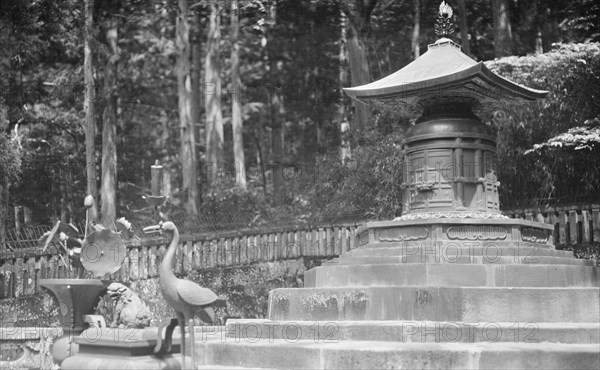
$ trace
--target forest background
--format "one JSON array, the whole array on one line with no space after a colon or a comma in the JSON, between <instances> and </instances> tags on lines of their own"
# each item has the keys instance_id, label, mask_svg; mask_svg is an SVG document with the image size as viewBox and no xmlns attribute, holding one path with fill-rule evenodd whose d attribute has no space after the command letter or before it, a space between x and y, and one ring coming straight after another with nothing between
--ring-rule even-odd
<instances>
[{"instance_id":1,"label":"forest background","mask_svg":"<svg viewBox=\"0 0 600 370\"><path fill-rule=\"evenodd\" d=\"M169 198L165 210L169 218L198 216L215 220L236 220L232 227L334 222L374 218L387 219L401 215L402 139L411 122L393 111L378 110L346 98L341 88L371 82L398 70L426 51L428 45L436 40L433 29L439 6L438 0L121 0L7 0L0 2L0 243L8 229L25 224L50 224L58 218L66 222L84 219L83 199L87 193L95 196L94 212L105 225L122 216L140 224L151 221L152 210L140 195L150 194L150 166L158 160L164 167L161 192ZM503 76L533 88L551 91L546 100L499 109L482 120L498 129L498 176L501 182L501 203L504 208L532 206L546 201L567 202L600 200L600 4L592 0L464 0L448 2L454 10L456 32L452 37L468 55Z\"/></svg>"}]
</instances>

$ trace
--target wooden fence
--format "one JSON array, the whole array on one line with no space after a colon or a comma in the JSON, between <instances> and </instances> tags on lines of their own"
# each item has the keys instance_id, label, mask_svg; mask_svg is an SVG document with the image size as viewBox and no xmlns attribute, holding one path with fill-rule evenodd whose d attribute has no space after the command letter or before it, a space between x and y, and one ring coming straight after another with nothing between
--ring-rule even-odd
<instances>
[{"instance_id":1,"label":"wooden fence","mask_svg":"<svg viewBox=\"0 0 600 370\"><path fill-rule=\"evenodd\" d=\"M177 275L184 275L193 270L221 267L230 267L259 262L264 262L303 257L314 258L336 257L343 252L355 248L355 233L359 223L350 223L312 228L274 229L257 231L237 232L202 233L182 235L176 256L175 271ZM78 269L69 270L65 267L55 249L49 247L45 253L41 253L41 248L23 248L10 253L3 253L0 257L0 299L26 296L39 293L39 280L46 278L75 278L82 272ZM503 211L510 217L528 219L555 225L554 238L557 244L570 245L593 242L600 242L600 203L587 206L582 205ZM161 238L139 240L128 245L126 257L119 272L105 278L125 282L158 277L158 267L166 250L166 240Z\"/></svg>"},{"instance_id":2,"label":"wooden fence","mask_svg":"<svg viewBox=\"0 0 600 370\"><path fill-rule=\"evenodd\" d=\"M332 258L355 247L355 233L359 224L353 223L312 228L276 229L243 232L211 233L182 235L176 256L174 269L176 274L184 275L193 270L220 267L230 267L259 262L264 262L303 257L314 258ZM77 268L71 270L65 267L60 256L54 248L49 248L42 254L40 248L24 248L8 253L3 253L0 259L0 299L27 296L39 293L39 280L53 278L77 278L82 271ZM110 280L125 282L157 277L159 265L166 250L167 242L165 238L142 239L127 245L127 254L120 270L106 278Z\"/></svg>"},{"instance_id":3,"label":"wooden fence","mask_svg":"<svg viewBox=\"0 0 600 370\"><path fill-rule=\"evenodd\" d=\"M513 218L521 218L545 223L554 225L554 239L556 245L571 245L594 242L600 242L600 204L583 205L579 204L578 205L545 207L503 211L503 213Z\"/></svg>"}]
</instances>

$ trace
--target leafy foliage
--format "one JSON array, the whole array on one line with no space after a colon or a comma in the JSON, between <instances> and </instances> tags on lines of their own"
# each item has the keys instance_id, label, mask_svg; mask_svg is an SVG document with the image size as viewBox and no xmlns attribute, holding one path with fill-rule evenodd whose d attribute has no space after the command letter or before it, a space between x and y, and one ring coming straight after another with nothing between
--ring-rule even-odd
<instances>
[{"instance_id":1,"label":"leafy foliage","mask_svg":"<svg viewBox=\"0 0 600 370\"><path fill-rule=\"evenodd\" d=\"M565 133L560 134L552 138L541 144L534 144L533 149L526 150L525 154L536 152L541 153L545 150L561 148L577 150L581 150L586 149L592 151L597 150L600 143L600 119L597 118L593 120L587 120L582 127L575 127L570 129Z\"/></svg>"},{"instance_id":2,"label":"leafy foliage","mask_svg":"<svg viewBox=\"0 0 600 370\"><path fill-rule=\"evenodd\" d=\"M546 152L542 155L525 155L536 144L542 143L575 127L581 126L586 121L593 122L600 114L598 102L600 95L600 44L560 44L551 52L540 55L521 57L509 57L487 63L488 67L501 75L526 86L549 91L548 96L538 102L521 105L506 105L487 118L493 124L499 128L498 155L498 173L503 185L500 202L506 207L528 204L532 201L546 199L550 197L567 198L577 194L581 196L593 196L600 187L600 180L596 151L583 150L577 151Z\"/></svg>"},{"instance_id":3,"label":"leafy foliage","mask_svg":"<svg viewBox=\"0 0 600 370\"><path fill-rule=\"evenodd\" d=\"M364 138L364 144L356 148L353 154L355 159L345 164L339 163L337 151L320 157L317 163L318 173L316 180L309 193L310 203L315 206L315 211L323 215L334 214L343 214L349 211L357 210L362 213L360 218L392 218L399 215L401 211L400 186L402 178L402 158L401 141L403 136L399 134L382 135L381 133L374 132Z\"/></svg>"},{"instance_id":4,"label":"leafy foliage","mask_svg":"<svg viewBox=\"0 0 600 370\"><path fill-rule=\"evenodd\" d=\"M206 173L200 172L203 214L243 213L262 226L275 222L309 222L347 213L357 213L357 217L392 217L400 213L400 193L402 128L406 124L387 112L374 112L377 124L364 132L349 131L353 161L341 164L338 153L340 142L341 105L350 106L341 93L340 69L348 68L339 58L342 36L341 2L351 0L276 0L276 16L272 20L267 0L241 1L240 18L241 87L232 86L229 80L229 6L223 6L222 54L223 106L230 107L232 99L243 99L245 167L254 168L247 191L238 190L229 173L210 187L203 180ZM66 209L77 219L85 189L83 110L83 6L76 0L9 0L0 4L0 109L1 129L6 135L18 127L22 166L21 179L12 178L9 206L21 204L32 209L35 223L47 223ZM587 135L582 122L598 118L598 44L560 45L555 50L541 56L509 57L488 64L500 74L528 86L550 90L550 96L540 103L508 108L487 120L500 126L499 175L504 185L503 202L523 197L534 198L592 192L597 185L596 148L571 151L564 134ZM135 221L150 216L140 195L150 191L149 167L157 158L171 174L171 214L182 215L181 174L175 67L175 21L178 7L171 1L121 0L119 18L118 106L117 148L118 212ZM531 1L509 3L516 55L534 52L537 30L542 30L545 51L554 42L598 40L597 4L590 0ZM412 1L377 1L371 14L366 53L372 78L380 78L410 63L414 11ZM480 60L493 58L492 15L490 1L476 0L469 2L467 20L473 57ZM283 124L283 165L293 174L286 177L285 203L275 206L272 200L274 161L272 120L268 98L275 92L281 97L282 108L276 117ZM107 50L104 40L106 20L111 16L107 1L96 1L94 46L98 133L105 104L101 91ZM440 1L421 0L421 51L433 40L433 21ZM196 28L193 39L203 46L207 14L207 1L190 2ZM17 174L12 141L5 135L0 142L3 174ZM225 110L225 163L233 163L229 108ZM197 123L199 160L204 160L204 117ZM563 142L566 154L552 154L543 144ZM524 154L536 144L540 145L540 151Z\"/></svg>"}]
</instances>

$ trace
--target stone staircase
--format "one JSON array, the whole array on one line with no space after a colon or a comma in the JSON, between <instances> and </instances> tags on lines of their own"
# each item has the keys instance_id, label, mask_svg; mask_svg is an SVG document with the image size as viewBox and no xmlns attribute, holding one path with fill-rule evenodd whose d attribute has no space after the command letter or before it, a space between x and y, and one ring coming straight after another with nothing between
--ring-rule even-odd
<instances>
[{"instance_id":1,"label":"stone staircase","mask_svg":"<svg viewBox=\"0 0 600 370\"><path fill-rule=\"evenodd\" d=\"M485 369L550 368L600 369L600 270L587 261L574 258L572 253L556 250L545 240L536 243L501 241L490 243L444 242L437 247L433 239L420 244L402 241L382 242L375 240L373 232L360 247L305 273L305 288L277 289L270 292L269 320L229 320L223 332L197 336L198 368L228 368L329 369L428 368ZM385 227L399 226L390 221ZM368 224L363 232L370 234Z\"/></svg>"}]
</instances>

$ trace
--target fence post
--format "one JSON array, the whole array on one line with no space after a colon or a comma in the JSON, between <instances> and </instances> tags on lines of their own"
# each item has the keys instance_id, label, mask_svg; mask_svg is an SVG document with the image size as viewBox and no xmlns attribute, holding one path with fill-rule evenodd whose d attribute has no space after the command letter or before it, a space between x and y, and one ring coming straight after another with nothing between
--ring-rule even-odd
<instances>
[{"instance_id":1,"label":"fence post","mask_svg":"<svg viewBox=\"0 0 600 370\"><path fill-rule=\"evenodd\" d=\"M139 279L147 279L148 277L148 259L149 255L148 248L147 246L141 246L140 248L139 265Z\"/></svg>"},{"instance_id":2,"label":"fence post","mask_svg":"<svg viewBox=\"0 0 600 370\"><path fill-rule=\"evenodd\" d=\"M306 248L307 242L307 232L305 229L301 229L303 230L300 230L300 235L298 240L299 246L299 256L303 257L307 255L307 246Z\"/></svg>"},{"instance_id":3,"label":"fence post","mask_svg":"<svg viewBox=\"0 0 600 370\"><path fill-rule=\"evenodd\" d=\"M273 233L269 233L267 236L268 243L269 247L268 249L269 253L269 261L274 261L275 257L276 241Z\"/></svg>"},{"instance_id":4,"label":"fence post","mask_svg":"<svg viewBox=\"0 0 600 370\"><path fill-rule=\"evenodd\" d=\"M253 262L262 262L264 252L264 248L261 234L257 234L255 235L254 236L254 246L253 244L254 251L253 258Z\"/></svg>"},{"instance_id":5,"label":"fence post","mask_svg":"<svg viewBox=\"0 0 600 370\"><path fill-rule=\"evenodd\" d=\"M255 241L254 248L255 249L254 258L254 262L262 262L264 257L264 247L263 236L262 234L258 234L254 237Z\"/></svg>"},{"instance_id":6,"label":"fence post","mask_svg":"<svg viewBox=\"0 0 600 370\"><path fill-rule=\"evenodd\" d=\"M240 236L236 236L234 239L234 262L237 266L242 264L242 246L243 248L242 242L243 238Z\"/></svg>"},{"instance_id":7,"label":"fence post","mask_svg":"<svg viewBox=\"0 0 600 370\"><path fill-rule=\"evenodd\" d=\"M569 220L570 226L570 237L569 244L573 245L577 244L578 238L578 216L576 211L574 210L569 210L568 213Z\"/></svg>"},{"instance_id":8,"label":"fence post","mask_svg":"<svg viewBox=\"0 0 600 370\"><path fill-rule=\"evenodd\" d=\"M273 235L273 242L274 246L273 251L273 260L276 261L280 259L282 254L282 249L281 251L282 245L282 237L281 239L282 232L274 232Z\"/></svg>"},{"instance_id":9,"label":"fence post","mask_svg":"<svg viewBox=\"0 0 600 370\"><path fill-rule=\"evenodd\" d=\"M356 247L356 233L357 227L355 224L350 231L349 236L349 251L355 249Z\"/></svg>"},{"instance_id":10,"label":"fence post","mask_svg":"<svg viewBox=\"0 0 600 370\"><path fill-rule=\"evenodd\" d=\"M184 245L182 257L182 274L187 275L191 270L192 272L193 256L193 250L192 241L187 241Z\"/></svg>"},{"instance_id":11,"label":"fence post","mask_svg":"<svg viewBox=\"0 0 600 370\"><path fill-rule=\"evenodd\" d=\"M27 285L24 295L31 295L35 294L35 288L37 284L36 261L36 256L30 256L27 261L28 273L28 280L23 283Z\"/></svg>"},{"instance_id":12,"label":"fence post","mask_svg":"<svg viewBox=\"0 0 600 370\"><path fill-rule=\"evenodd\" d=\"M158 274L157 263L158 247L154 245L150 247L149 264L149 272L148 270L149 277L156 277Z\"/></svg>"},{"instance_id":13,"label":"fence post","mask_svg":"<svg viewBox=\"0 0 600 370\"><path fill-rule=\"evenodd\" d=\"M310 257L317 255L319 242L318 244L318 230L315 228L311 228L310 233L308 236L309 240L308 245L308 252Z\"/></svg>"},{"instance_id":14,"label":"fence post","mask_svg":"<svg viewBox=\"0 0 600 370\"><path fill-rule=\"evenodd\" d=\"M338 233L337 231L338 239L336 243L336 251L338 255L342 255L344 253L346 245L346 239L347 241L346 234L346 228L343 226L338 228Z\"/></svg>"},{"instance_id":15,"label":"fence post","mask_svg":"<svg viewBox=\"0 0 600 370\"><path fill-rule=\"evenodd\" d=\"M243 265L248 263L247 252L248 236L244 235L239 238L239 262L242 266Z\"/></svg>"},{"instance_id":16,"label":"fence post","mask_svg":"<svg viewBox=\"0 0 600 370\"><path fill-rule=\"evenodd\" d=\"M558 220L560 233L559 244L563 244L564 245L568 243L567 238L567 228L568 216L567 212L563 211L564 210L559 210L558 213Z\"/></svg>"},{"instance_id":17,"label":"fence post","mask_svg":"<svg viewBox=\"0 0 600 370\"><path fill-rule=\"evenodd\" d=\"M228 237L224 239L224 243L225 261L225 266L229 267L233 265L233 253L232 240Z\"/></svg>"},{"instance_id":18,"label":"fence post","mask_svg":"<svg viewBox=\"0 0 600 370\"><path fill-rule=\"evenodd\" d=\"M600 208L596 208L592 209L592 230L594 242L600 242Z\"/></svg>"},{"instance_id":19,"label":"fence post","mask_svg":"<svg viewBox=\"0 0 600 370\"><path fill-rule=\"evenodd\" d=\"M198 267L203 269L206 268L207 264L206 265L207 255L206 244L206 240L200 240L199 242L198 240L199 248L199 256L200 262L198 266Z\"/></svg>"},{"instance_id":20,"label":"fence post","mask_svg":"<svg viewBox=\"0 0 600 370\"><path fill-rule=\"evenodd\" d=\"M295 230L289 233L288 244L288 248L289 248L288 252L288 256L292 258L297 258L298 256L298 232L299 231Z\"/></svg>"},{"instance_id":21,"label":"fence post","mask_svg":"<svg viewBox=\"0 0 600 370\"><path fill-rule=\"evenodd\" d=\"M201 258L200 249L199 244L198 246L199 241L195 240L192 243L192 270L200 268L201 262Z\"/></svg>"},{"instance_id":22,"label":"fence post","mask_svg":"<svg viewBox=\"0 0 600 370\"><path fill-rule=\"evenodd\" d=\"M10 279L10 275L12 268L11 263L10 265L9 260L5 260L3 264L0 267L0 272L2 276L2 288L1 286L2 294L2 298L9 298L9 294L10 290L9 285Z\"/></svg>"},{"instance_id":23,"label":"fence post","mask_svg":"<svg viewBox=\"0 0 600 370\"><path fill-rule=\"evenodd\" d=\"M134 281L138 280L139 274L139 251L137 247L131 247L133 248L128 248L129 252L129 279L130 281Z\"/></svg>"},{"instance_id":24,"label":"fence post","mask_svg":"<svg viewBox=\"0 0 600 370\"><path fill-rule=\"evenodd\" d=\"M582 231L581 239L583 243L589 243L590 241L590 231L589 214L587 210L582 209L581 211Z\"/></svg>"},{"instance_id":25,"label":"fence post","mask_svg":"<svg viewBox=\"0 0 600 370\"><path fill-rule=\"evenodd\" d=\"M15 284L14 282L15 290L14 297L19 297L23 295L23 287L24 283L23 278L24 277L23 258L16 258L14 263L13 266L13 271L15 278Z\"/></svg>"},{"instance_id":26,"label":"fence post","mask_svg":"<svg viewBox=\"0 0 600 370\"><path fill-rule=\"evenodd\" d=\"M279 232L280 247L279 252L279 256L281 259L285 259L289 258L288 241L288 232L284 230L283 230Z\"/></svg>"},{"instance_id":27,"label":"fence post","mask_svg":"<svg viewBox=\"0 0 600 370\"><path fill-rule=\"evenodd\" d=\"M36 274L37 278L36 290L36 294L40 293L40 289L39 282L40 279L44 279L46 278L47 270L46 272L47 266L47 258L45 255L41 255L39 259L38 263L36 267L38 270Z\"/></svg>"},{"instance_id":28,"label":"fence post","mask_svg":"<svg viewBox=\"0 0 600 370\"><path fill-rule=\"evenodd\" d=\"M335 256L335 246L333 238L333 231L332 227L328 227L324 229L325 233L325 240L326 248L325 246L326 251L325 256L329 258L329 257L333 257L334 254Z\"/></svg>"},{"instance_id":29,"label":"fence post","mask_svg":"<svg viewBox=\"0 0 600 370\"><path fill-rule=\"evenodd\" d=\"M351 229L351 227L350 226L347 226L343 228L343 231L345 235L345 241L342 247L342 253L344 253L350 250Z\"/></svg>"},{"instance_id":30,"label":"fence post","mask_svg":"<svg viewBox=\"0 0 600 370\"><path fill-rule=\"evenodd\" d=\"M3 264L1 265L0 266L0 299L3 299L7 297L6 292L6 280L5 276L6 276L4 269L4 264Z\"/></svg>"}]
</instances>

